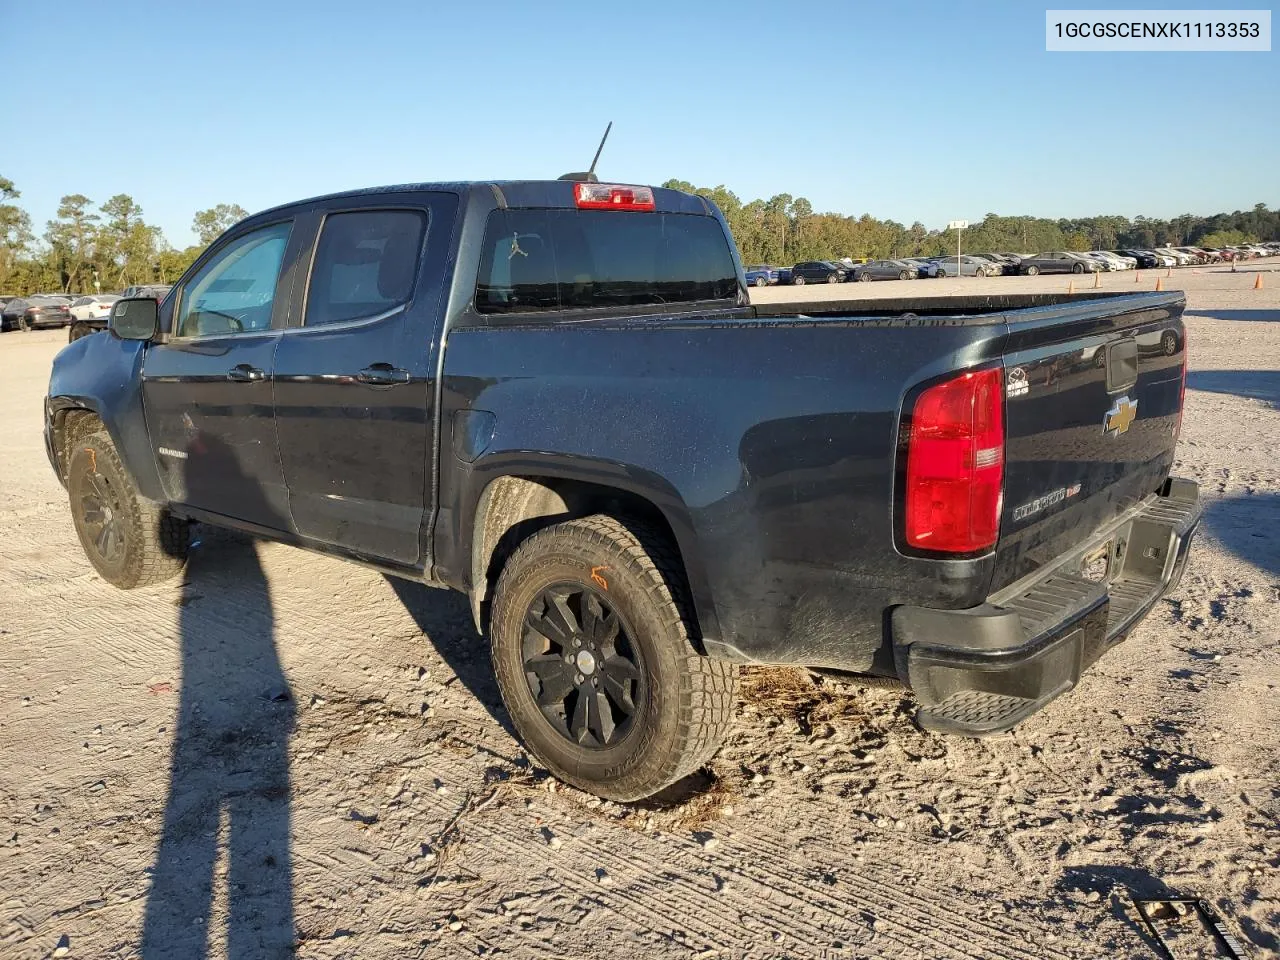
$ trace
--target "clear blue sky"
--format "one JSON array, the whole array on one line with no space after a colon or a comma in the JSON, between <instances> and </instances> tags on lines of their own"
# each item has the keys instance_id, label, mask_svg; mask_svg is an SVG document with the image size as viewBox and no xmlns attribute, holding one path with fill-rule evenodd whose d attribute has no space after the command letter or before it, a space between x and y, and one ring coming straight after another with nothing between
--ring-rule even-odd
<instances>
[{"instance_id":1,"label":"clear blue sky","mask_svg":"<svg viewBox=\"0 0 1280 960\"><path fill-rule=\"evenodd\" d=\"M130 193L175 246L191 243L191 214L219 202L237 202L251 211L306 196L360 186L439 179L540 178L586 167L606 120L616 122L599 168L605 179L658 183L673 176L704 185L724 184L745 199L785 192L808 197L816 209L940 225L953 218L979 219L987 212L1046 215L1213 213L1280 203L1280 53L1070 54L1044 52L1044 4L1010 2L817 3L804 5L736 3L474 2L443 5L421 0L135 2L0 0L0 29L10 53L0 94L0 128L8 134L0 172L15 181L39 233L63 194L80 191L98 203L118 192Z\"/></svg>"}]
</instances>

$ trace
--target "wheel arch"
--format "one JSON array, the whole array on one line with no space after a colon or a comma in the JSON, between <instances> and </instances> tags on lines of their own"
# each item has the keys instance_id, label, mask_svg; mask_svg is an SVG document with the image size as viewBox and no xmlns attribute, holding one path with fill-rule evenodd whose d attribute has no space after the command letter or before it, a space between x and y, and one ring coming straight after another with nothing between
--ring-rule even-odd
<instances>
[{"instance_id":1,"label":"wheel arch","mask_svg":"<svg viewBox=\"0 0 1280 960\"><path fill-rule=\"evenodd\" d=\"M586 466L577 459L570 467L551 460L532 463L525 454L520 465L485 472L475 485L474 507L462 517L471 527L461 532L458 546L470 554L462 566L467 574L467 588L477 629L483 633L488 625L488 605L504 562L525 539L549 525L596 513L647 520L669 536L677 551L697 620L695 642L700 647L703 639L719 639L719 626L689 512L671 484L647 472L610 464L593 464L590 473L602 475L583 476Z\"/></svg>"}]
</instances>

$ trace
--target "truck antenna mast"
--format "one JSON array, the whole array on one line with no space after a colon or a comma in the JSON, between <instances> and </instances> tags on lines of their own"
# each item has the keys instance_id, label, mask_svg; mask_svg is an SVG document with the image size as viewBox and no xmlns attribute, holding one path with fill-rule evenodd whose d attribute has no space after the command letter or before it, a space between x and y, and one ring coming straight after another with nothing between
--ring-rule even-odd
<instances>
[{"instance_id":1,"label":"truck antenna mast","mask_svg":"<svg viewBox=\"0 0 1280 960\"><path fill-rule=\"evenodd\" d=\"M607 126L593 159L592 163L588 171L576 173L568 173L557 178L561 180L591 183L598 182L598 178L595 174L595 169L612 126L611 120Z\"/></svg>"}]
</instances>

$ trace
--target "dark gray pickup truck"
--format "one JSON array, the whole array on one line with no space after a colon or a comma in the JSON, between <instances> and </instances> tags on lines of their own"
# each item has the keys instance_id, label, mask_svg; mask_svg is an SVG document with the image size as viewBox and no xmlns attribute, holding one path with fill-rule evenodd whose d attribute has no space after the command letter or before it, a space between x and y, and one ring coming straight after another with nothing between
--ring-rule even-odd
<instances>
[{"instance_id":1,"label":"dark gray pickup truck","mask_svg":"<svg viewBox=\"0 0 1280 960\"><path fill-rule=\"evenodd\" d=\"M1201 509L1195 484L1170 478L1185 383L1184 301L1176 294L924 298L750 306L738 257L719 211L702 197L638 186L549 181L413 185L325 196L256 214L217 239L163 300L120 300L107 333L78 339L56 357L46 405L46 443L88 558L105 579L125 589L157 583L182 569L192 522L212 523L334 554L401 576L468 593L514 724L534 754L560 778L609 798L648 796L707 762L731 720L738 663L792 664L899 679L913 690L924 727L966 734L1002 732L1075 685L1083 669L1123 637L1180 576Z\"/></svg>"}]
</instances>

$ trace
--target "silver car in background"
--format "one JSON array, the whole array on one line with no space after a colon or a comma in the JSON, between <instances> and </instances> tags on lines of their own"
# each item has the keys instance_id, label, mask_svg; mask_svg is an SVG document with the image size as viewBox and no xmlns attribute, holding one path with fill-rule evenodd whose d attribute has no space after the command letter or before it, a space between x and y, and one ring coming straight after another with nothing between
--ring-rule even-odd
<instances>
[{"instance_id":1,"label":"silver car in background","mask_svg":"<svg viewBox=\"0 0 1280 960\"><path fill-rule=\"evenodd\" d=\"M855 281L888 280L900 280L915 279L919 273L915 265L902 260L891 259L889 260L876 260L863 264L856 265L852 268L851 279Z\"/></svg>"}]
</instances>

